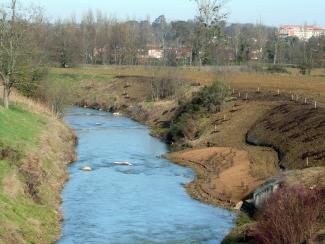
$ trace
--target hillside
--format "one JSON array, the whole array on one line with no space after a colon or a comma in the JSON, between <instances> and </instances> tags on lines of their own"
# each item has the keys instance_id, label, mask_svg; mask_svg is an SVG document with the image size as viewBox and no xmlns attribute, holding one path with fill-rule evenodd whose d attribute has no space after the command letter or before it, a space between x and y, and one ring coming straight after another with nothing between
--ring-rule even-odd
<instances>
[{"instance_id":1,"label":"hillside","mask_svg":"<svg viewBox=\"0 0 325 244\"><path fill-rule=\"evenodd\" d=\"M71 130L66 127L61 121L44 106L14 94L14 104L8 111L0 107L0 243L52 243L58 239L60 231L60 222L61 216L59 208L60 200L60 192L67 177L66 170L66 164L73 161L75 157L74 149L76 138Z\"/></svg>"}]
</instances>

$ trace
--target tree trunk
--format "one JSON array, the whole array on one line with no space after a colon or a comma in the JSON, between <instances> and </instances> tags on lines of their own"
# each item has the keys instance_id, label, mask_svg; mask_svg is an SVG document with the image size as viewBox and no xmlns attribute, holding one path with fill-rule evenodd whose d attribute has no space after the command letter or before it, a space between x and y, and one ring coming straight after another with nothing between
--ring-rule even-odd
<instances>
[{"instance_id":1,"label":"tree trunk","mask_svg":"<svg viewBox=\"0 0 325 244\"><path fill-rule=\"evenodd\" d=\"M10 108L9 107L9 98L10 90L7 85L4 85L3 94L3 104L6 109Z\"/></svg>"},{"instance_id":2,"label":"tree trunk","mask_svg":"<svg viewBox=\"0 0 325 244\"><path fill-rule=\"evenodd\" d=\"M278 43L276 42L275 46L275 50L273 63L275 66L277 62L278 52Z\"/></svg>"}]
</instances>

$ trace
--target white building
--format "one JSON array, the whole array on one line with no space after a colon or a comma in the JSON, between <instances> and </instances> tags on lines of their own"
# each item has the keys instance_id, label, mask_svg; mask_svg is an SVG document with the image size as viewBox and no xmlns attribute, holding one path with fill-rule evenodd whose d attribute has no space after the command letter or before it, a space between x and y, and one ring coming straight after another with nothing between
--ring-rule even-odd
<instances>
[{"instance_id":1,"label":"white building","mask_svg":"<svg viewBox=\"0 0 325 244\"><path fill-rule=\"evenodd\" d=\"M316 26L312 26L292 25L284 25L279 27L279 35L282 37L297 37L300 39L304 40L308 40L313 37L316 37L325 36L325 28L320 27Z\"/></svg>"},{"instance_id":2,"label":"white building","mask_svg":"<svg viewBox=\"0 0 325 244\"><path fill-rule=\"evenodd\" d=\"M149 49L148 52L148 57L150 58L159 59L163 58L164 54L164 51L161 49Z\"/></svg>"}]
</instances>

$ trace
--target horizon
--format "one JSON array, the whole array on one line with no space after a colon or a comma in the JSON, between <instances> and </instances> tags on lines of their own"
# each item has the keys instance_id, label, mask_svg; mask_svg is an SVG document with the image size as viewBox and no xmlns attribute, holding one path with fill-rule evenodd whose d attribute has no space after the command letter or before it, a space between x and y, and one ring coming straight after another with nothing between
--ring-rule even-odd
<instances>
[{"instance_id":1,"label":"horizon","mask_svg":"<svg viewBox=\"0 0 325 244\"><path fill-rule=\"evenodd\" d=\"M190 20L194 18L196 14L196 8L194 0L178 0L176 4L173 0L158 1L140 0L135 2L128 0L121 0L117 2L109 0L99 0L85 1L70 0L68 3L63 0L50 0L46 1L36 0L19 0L23 4L29 4L38 5L42 7L50 21L54 21L58 19L68 19L74 16L79 20L84 13L89 10L95 11L100 10L109 16L122 20L134 19L135 20L143 20L149 17L151 21L161 15L165 15L168 21L185 20ZM307 9L305 0L289 0L285 1L279 0L275 0L271 2L263 2L256 0L248 0L244 2L241 0L227 0L223 11L229 14L227 23L253 24L260 23L267 26L273 26L278 27L282 25L313 25L325 27L325 19L323 16L322 9L325 9L325 2L320 0L309 0ZM294 6L295 12L290 10Z\"/></svg>"}]
</instances>

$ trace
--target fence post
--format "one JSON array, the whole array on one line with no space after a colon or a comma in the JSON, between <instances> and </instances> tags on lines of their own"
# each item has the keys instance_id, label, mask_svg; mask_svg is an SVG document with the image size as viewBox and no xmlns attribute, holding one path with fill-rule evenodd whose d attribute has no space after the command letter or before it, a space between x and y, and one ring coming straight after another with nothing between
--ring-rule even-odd
<instances>
[{"instance_id":1,"label":"fence post","mask_svg":"<svg viewBox=\"0 0 325 244\"><path fill-rule=\"evenodd\" d=\"M317 101L316 100L314 105L316 110L317 108Z\"/></svg>"}]
</instances>

